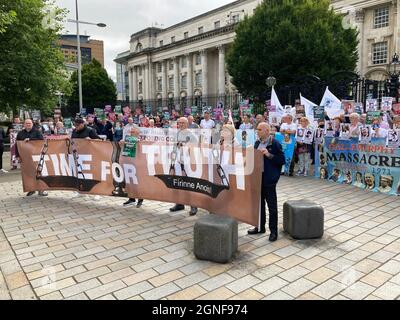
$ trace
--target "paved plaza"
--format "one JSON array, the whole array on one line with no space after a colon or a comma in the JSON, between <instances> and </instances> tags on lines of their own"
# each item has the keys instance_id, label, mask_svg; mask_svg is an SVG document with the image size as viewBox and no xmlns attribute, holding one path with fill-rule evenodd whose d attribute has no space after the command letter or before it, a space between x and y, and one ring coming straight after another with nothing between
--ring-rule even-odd
<instances>
[{"instance_id":1,"label":"paved plaza","mask_svg":"<svg viewBox=\"0 0 400 320\"><path fill-rule=\"evenodd\" d=\"M247 236L248 224L239 224L239 251L234 261L225 265L197 260L193 254L193 225L201 216L209 214L202 209L195 217L189 217L188 210L175 213L168 212L172 204L145 200L142 208L122 208L123 198L103 197L97 202L92 195L72 199L72 192L50 192L48 197L34 196L27 198L22 190L22 185L18 172L0 176L0 299L232 299L400 299L400 198L364 191L352 186L335 184L311 178L283 177L278 185L279 223L279 239L273 243L268 242L268 233L260 236ZM323 238L318 240L297 241L282 232L282 206L285 201L304 198L317 202L325 208L325 233Z\"/></svg>"}]
</instances>

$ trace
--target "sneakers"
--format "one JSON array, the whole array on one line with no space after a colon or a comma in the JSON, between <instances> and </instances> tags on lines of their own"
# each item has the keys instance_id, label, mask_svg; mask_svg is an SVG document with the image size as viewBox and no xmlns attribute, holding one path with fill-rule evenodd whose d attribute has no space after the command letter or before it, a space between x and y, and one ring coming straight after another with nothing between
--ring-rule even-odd
<instances>
[{"instance_id":1,"label":"sneakers","mask_svg":"<svg viewBox=\"0 0 400 320\"><path fill-rule=\"evenodd\" d=\"M305 177L309 176L308 175L308 172L306 170L303 175Z\"/></svg>"},{"instance_id":2,"label":"sneakers","mask_svg":"<svg viewBox=\"0 0 400 320\"><path fill-rule=\"evenodd\" d=\"M39 191L39 196L48 196L48 195L47 191Z\"/></svg>"},{"instance_id":3,"label":"sneakers","mask_svg":"<svg viewBox=\"0 0 400 320\"><path fill-rule=\"evenodd\" d=\"M140 208L141 207L143 203L143 199L139 199L137 204L136 207L136 208Z\"/></svg>"},{"instance_id":4,"label":"sneakers","mask_svg":"<svg viewBox=\"0 0 400 320\"><path fill-rule=\"evenodd\" d=\"M25 195L28 197L33 195L34 193L35 195L35 191L30 191L32 192L29 192Z\"/></svg>"},{"instance_id":5,"label":"sneakers","mask_svg":"<svg viewBox=\"0 0 400 320\"><path fill-rule=\"evenodd\" d=\"M0 173L8 173L8 171L4 169L0 169Z\"/></svg>"},{"instance_id":6,"label":"sneakers","mask_svg":"<svg viewBox=\"0 0 400 320\"><path fill-rule=\"evenodd\" d=\"M128 199L127 201L123 203L124 208L125 207L133 205L136 201L135 199Z\"/></svg>"},{"instance_id":7,"label":"sneakers","mask_svg":"<svg viewBox=\"0 0 400 320\"><path fill-rule=\"evenodd\" d=\"M300 176L304 175L303 171L299 170L298 170L296 174L296 176Z\"/></svg>"}]
</instances>

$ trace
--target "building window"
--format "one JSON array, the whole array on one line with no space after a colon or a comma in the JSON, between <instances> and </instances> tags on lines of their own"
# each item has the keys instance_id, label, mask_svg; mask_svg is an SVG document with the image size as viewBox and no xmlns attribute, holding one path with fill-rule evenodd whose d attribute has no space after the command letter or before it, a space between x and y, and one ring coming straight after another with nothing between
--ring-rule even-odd
<instances>
[{"instance_id":1,"label":"building window","mask_svg":"<svg viewBox=\"0 0 400 320\"><path fill-rule=\"evenodd\" d=\"M195 79L195 83L197 87L202 86L202 72L200 72L196 74Z\"/></svg>"},{"instance_id":2,"label":"building window","mask_svg":"<svg viewBox=\"0 0 400 320\"><path fill-rule=\"evenodd\" d=\"M157 82L157 89L158 91L162 91L162 79L158 79Z\"/></svg>"},{"instance_id":3,"label":"building window","mask_svg":"<svg viewBox=\"0 0 400 320\"><path fill-rule=\"evenodd\" d=\"M232 18L232 22L234 23L238 23L240 20L240 18L239 14L235 14L237 15L233 15Z\"/></svg>"},{"instance_id":4,"label":"building window","mask_svg":"<svg viewBox=\"0 0 400 320\"><path fill-rule=\"evenodd\" d=\"M142 76L142 68L140 67L138 67L138 75L141 76Z\"/></svg>"},{"instance_id":5,"label":"building window","mask_svg":"<svg viewBox=\"0 0 400 320\"><path fill-rule=\"evenodd\" d=\"M181 60L181 64L182 68L186 68L187 66L187 60L186 56L183 56Z\"/></svg>"},{"instance_id":6,"label":"building window","mask_svg":"<svg viewBox=\"0 0 400 320\"><path fill-rule=\"evenodd\" d=\"M214 21L214 28L216 29L220 28L220 21L216 21L215 23Z\"/></svg>"},{"instance_id":7,"label":"building window","mask_svg":"<svg viewBox=\"0 0 400 320\"><path fill-rule=\"evenodd\" d=\"M385 64L387 63L388 49L388 43L386 42L381 42L379 43L373 44L373 61L372 61L374 65L379 64Z\"/></svg>"},{"instance_id":8,"label":"building window","mask_svg":"<svg viewBox=\"0 0 400 320\"><path fill-rule=\"evenodd\" d=\"M174 78L175 77L171 76L168 81L168 84L169 90L174 90Z\"/></svg>"},{"instance_id":9,"label":"building window","mask_svg":"<svg viewBox=\"0 0 400 320\"><path fill-rule=\"evenodd\" d=\"M187 87L187 75L182 75L181 80L181 88L186 89Z\"/></svg>"},{"instance_id":10,"label":"building window","mask_svg":"<svg viewBox=\"0 0 400 320\"><path fill-rule=\"evenodd\" d=\"M184 39L187 39L189 36L189 32L185 32L184 35Z\"/></svg>"},{"instance_id":11,"label":"building window","mask_svg":"<svg viewBox=\"0 0 400 320\"><path fill-rule=\"evenodd\" d=\"M173 70L174 68L174 63L175 62L171 61L169 63L169 70Z\"/></svg>"},{"instance_id":12,"label":"building window","mask_svg":"<svg viewBox=\"0 0 400 320\"><path fill-rule=\"evenodd\" d=\"M204 31L204 27L202 26L203 27L199 27L198 30L198 34L202 34Z\"/></svg>"},{"instance_id":13,"label":"building window","mask_svg":"<svg viewBox=\"0 0 400 320\"><path fill-rule=\"evenodd\" d=\"M160 39L159 44L160 47L163 46L163 40L161 40Z\"/></svg>"},{"instance_id":14,"label":"building window","mask_svg":"<svg viewBox=\"0 0 400 320\"><path fill-rule=\"evenodd\" d=\"M139 83L139 91L138 89L140 95L141 94L143 93L143 85L141 81Z\"/></svg>"},{"instance_id":15,"label":"building window","mask_svg":"<svg viewBox=\"0 0 400 320\"><path fill-rule=\"evenodd\" d=\"M171 39L171 43L174 43L175 41L175 36L172 36Z\"/></svg>"},{"instance_id":16,"label":"building window","mask_svg":"<svg viewBox=\"0 0 400 320\"><path fill-rule=\"evenodd\" d=\"M196 54L195 59L196 63L195 61L196 65L201 65L201 56L198 52L198 54Z\"/></svg>"},{"instance_id":17,"label":"building window","mask_svg":"<svg viewBox=\"0 0 400 320\"><path fill-rule=\"evenodd\" d=\"M157 72L160 73L162 72L162 64L161 63L157 63Z\"/></svg>"},{"instance_id":18,"label":"building window","mask_svg":"<svg viewBox=\"0 0 400 320\"><path fill-rule=\"evenodd\" d=\"M375 9L374 16L374 28L380 28L389 26L389 7L380 7L382 8Z\"/></svg>"}]
</instances>

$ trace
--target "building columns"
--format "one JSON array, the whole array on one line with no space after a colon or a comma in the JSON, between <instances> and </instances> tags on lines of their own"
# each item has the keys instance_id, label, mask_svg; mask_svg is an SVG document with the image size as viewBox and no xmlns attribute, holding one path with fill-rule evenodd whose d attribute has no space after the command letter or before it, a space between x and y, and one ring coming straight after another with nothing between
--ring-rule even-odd
<instances>
[{"instance_id":1,"label":"building columns","mask_svg":"<svg viewBox=\"0 0 400 320\"><path fill-rule=\"evenodd\" d=\"M186 55L187 63L187 92L188 102L187 100L188 106L190 106L192 105L192 98L194 94L193 89L193 57L190 53Z\"/></svg>"},{"instance_id":2,"label":"building columns","mask_svg":"<svg viewBox=\"0 0 400 320\"><path fill-rule=\"evenodd\" d=\"M225 49L224 45L222 45L218 47L219 57L218 78L218 95L219 97L223 97L225 94Z\"/></svg>"},{"instance_id":3,"label":"building columns","mask_svg":"<svg viewBox=\"0 0 400 320\"><path fill-rule=\"evenodd\" d=\"M137 76L137 69L138 68L134 67L130 70L132 70L132 81L131 79L132 84L130 92L131 92L130 100L133 101L137 101L138 97L138 93Z\"/></svg>"},{"instance_id":4,"label":"building columns","mask_svg":"<svg viewBox=\"0 0 400 320\"><path fill-rule=\"evenodd\" d=\"M167 102L168 98L167 93L168 95L167 86L168 81L167 74L167 60L164 60L161 62L162 66L162 99Z\"/></svg>"},{"instance_id":5,"label":"building columns","mask_svg":"<svg viewBox=\"0 0 400 320\"><path fill-rule=\"evenodd\" d=\"M202 72L202 89L203 102L206 102L207 105L208 87L208 65L207 52L206 50L202 50L201 52Z\"/></svg>"},{"instance_id":6,"label":"building columns","mask_svg":"<svg viewBox=\"0 0 400 320\"><path fill-rule=\"evenodd\" d=\"M364 63L363 59L364 55L364 13L363 9L361 9L356 11L356 16L355 21L358 27L359 33L359 42L357 50L358 50L358 54L359 58L357 64L357 69L360 76L363 77L364 75Z\"/></svg>"},{"instance_id":7,"label":"building columns","mask_svg":"<svg viewBox=\"0 0 400 320\"><path fill-rule=\"evenodd\" d=\"M395 48L395 52L398 54L400 54L400 0L397 0L397 18L395 31L394 35L395 39L395 45L394 43Z\"/></svg>"},{"instance_id":8,"label":"building columns","mask_svg":"<svg viewBox=\"0 0 400 320\"><path fill-rule=\"evenodd\" d=\"M175 57L173 58L174 68L174 96L175 104L179 104L180 96L179 83L180 85L179 72L179 58Z\"/></svg>"}]
</instances>

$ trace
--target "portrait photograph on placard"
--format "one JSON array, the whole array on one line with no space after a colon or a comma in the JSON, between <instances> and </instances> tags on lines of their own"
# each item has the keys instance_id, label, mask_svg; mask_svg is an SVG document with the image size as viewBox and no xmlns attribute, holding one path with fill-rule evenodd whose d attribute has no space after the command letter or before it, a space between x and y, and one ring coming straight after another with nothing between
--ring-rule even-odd
<instances>
[{"instance_id":1,"label":"portrait photograph on placard","mask_svg":"<svg viewBox=\"0 0 400 320\"><path fill-rule=\"evenodd\" d=\"M346 140L350 139L350 124L346 123L342 123L340 126L340 133L339 137L342 139L346 139Z\"/></svg>"},{"instance_id":2,"label":"portrait photograph on placard","mask_svg":"<svg viewBox=\"0 0 400 320\"><path fill-rule=\"evenodd\" d=\"M398 129L390 129L388 130L387 141L387 146L391 148L399 148L400 146L400 130Z\"/></svg>"},{"instance_id":3,"label":"portrait photograph on placard","mask_svg":"<svg viewBox=\"0 0 400 320\"><path fill-rule=\"evenodd\" d=\"M333 120L326 120L325 123L325 136L329 137L333 137L335 133L335 121Z\"/></svg>"},{"instance_id":4,"label":"portrait photograph on placard","mask_svg":"<svg viewBox=\"0 0 400 320\"><path fill-rule=\"evenodd\" d=\"M360 127L359 143L363 144L367 144L370 143L371 139L371 127L367 125Z\"/></svg>"},{"instance_id":5,"label":"portrait photograph on placard","mask_svg":"<svg viewBox=\"0 0 400 320\"><path fill-rule=\"evenodd\" d=\"M306 129L305 130L305 131L303 143L307 144L311 144L313 143L314 129L312 128L308 128Z\"/></svg>"}]
</instances>

